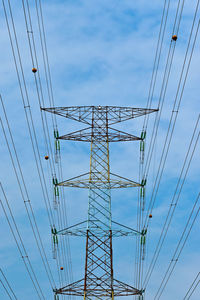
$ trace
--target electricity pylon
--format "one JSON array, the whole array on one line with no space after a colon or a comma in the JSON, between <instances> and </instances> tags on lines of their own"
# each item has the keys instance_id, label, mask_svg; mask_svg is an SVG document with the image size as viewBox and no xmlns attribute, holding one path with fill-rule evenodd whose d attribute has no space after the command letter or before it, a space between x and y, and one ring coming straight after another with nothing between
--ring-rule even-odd
<instances>
[{"instance_id":1,"label":"electricity pylon","mask_svg":"<svg viewBox=\"0 0 200 300\"><path fill-rule=\"evenodd\" d=\"M142 291L135 288L118 280L113 277L113 261L112 238L118 236L142 235L143 234L132 229L113 221L111 214L111 188L123 188L140 186L141 184L114 174L110 172L109 153L109 142L142 140L135 136L110 127L111 125L134 118L157 111L154 109L145 109L124 107L102 106L78 106L76 107L65 107L43 108L43 110L89 125L87 128L67 134L63 136L58 136L57 139L91 142L90 165L90 171L74 178L55 184L58 186L85 188L89 189L89 201L87 221L78 224L55 233L63 235L68 234L78 236L86 235L86 247L85 274L84 278L61 288L54 290L55 294L82 296L86 299L112 299L116 296L141 295Z\"/></svg>"}]
</instances>

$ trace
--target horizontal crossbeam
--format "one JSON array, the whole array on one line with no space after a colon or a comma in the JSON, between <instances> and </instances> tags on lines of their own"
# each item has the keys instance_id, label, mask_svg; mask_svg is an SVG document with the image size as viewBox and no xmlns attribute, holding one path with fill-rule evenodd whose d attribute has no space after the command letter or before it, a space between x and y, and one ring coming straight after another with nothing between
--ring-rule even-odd
<instances>
[{"instance_id":1,"label":"horizontal crossbeam","mask_svg":"<svg viewBox=\"0 0 200 300\"><path fill-rule=\"evenodd\" d=\"M91 187L91 183L92 183L93 187L93 189L101 189L105 188L105 185L109 185L110 190L111 189L116 188L123 188L138 187L142 185L138 183L118 175L111 173L110 174L110 178L108 179L109 178L102 179L102 174L98 174L98 172L93 172L94 177L91 182L90 175L91 173L88 172L83 174L64 181L57 184L59 186L72 187L81 188L85 188L89 189Z\"/></svg>"},{"instance_id":2,"label":"horizontal crossbeam","mask_svg":"<svg viewBox=\"0 0 200 300\"><path fill-rule=\"evenodd\" d=\"M105 116L107 116L108 124L109 125L117 123L124 121L154 112L159 110L155 109L134 108L128 107L106 106L73 106L71 107L60 107L40 108L43 110L62 116L66 118L87 124L91 125L92 123L93 118L95 114L102 115L102 120Z\"/></svg>"},{"instance_id":3,"label":"horizontal crossbeam","mask_svg":"<svg viewBox=\"0 0 200 300\"><path fill-rule=\"evenodd\" d=\"M112 220L112 237L124 237L131 236L142 235L142 233L138 231L127 226L121 224ZM83 237L83 236L87 236L87 231L86 229L87 221L83 221L75 225L73 225L69 227L58 231L57 234L60 235L69 235ZM104 230L103 233L100 229L98 233L96 230L96 235L99 237L108 235L110 234L110 230Z\"/></svg>"},{"instance_id":4,"label":"horizontal crossbeam","mask_svg":"<svg viewBox=\"0 0 200 300\"><path fill-rule=\"evenodd\" d=\"M89 127L87 128L70 133L67 134L62 136L59 136L58 139L76 141L91 142L93 138L94 140L95 138L95 143L102 142L115 142L128 141L132 141L141 140L141 138L113 128L109 127L108 128L108 134L107 131L103 132L102 128L95 127L97 128L93 129L91 128L93 127Z\"/></svg>"},{"instance_id":5,"label":"horizontal crossbeam","mask_svg":"<svg viewBox=\"0 0 200 300\"><path fill-rule=\"evenodd\" d=\"M113 280L113 290L103 281L101 281L101 278L96 279L96 285L95 290L92 284L92 287L88 286L87 291L87 297L110 297L113 291L113 296L125 296L138 295L142 295L142 291L135 288L118 280L114 279ZM62 288L54 290L55 294L69 295L78 296L84 296L84 279L77 281ZM98 282L102 282L99 285Z\"/></svg>"}]
</instances>

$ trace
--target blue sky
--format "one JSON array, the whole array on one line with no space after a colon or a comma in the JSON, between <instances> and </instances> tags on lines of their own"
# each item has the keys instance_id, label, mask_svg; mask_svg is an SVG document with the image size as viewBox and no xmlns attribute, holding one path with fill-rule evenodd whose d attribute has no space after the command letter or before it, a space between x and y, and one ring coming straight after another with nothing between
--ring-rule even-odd
<instances>
[{"instance_id":1,"label":"blue sky","mask_svg":"<svg viewBox=\"0 0 200 300\"><path fill-rule=\"evenodd\" d=\"M44 19L54 95L55 106L87 105L111 105L141 107L146 106L164 1L95 0L77 1L48 1L42 1ZM38 177L26 121L2 5L1 3L0 16L1 56L0 80L0 90L6 109L30 198L47 255L58 287L59 286L55 263L52 257L50 229ZM199 112L199 67L200 59L199 50L200 38L198 34L196 44L165 168L157 196L149 229L146 265L150 262L170 204ZM198 144L180 198L172 223L158 261L146 291L146 299L154 299L163 275L170 261L198 192L199 174L199 142ZM36 246L12 166L5 140L1 130L1 173L0 180L5 190L27 251L43 290L46 299L53 299L53 295ZM192 23L196 2L187 0L184 8L168 86L161 118L156 145L148 178L147 193L147 205L150 198L173 105ZM52 200L52 186L48 171L47 162L43 159L46 153L39 107L34 79L22 6L21 1L12 1L12 9L35 128L39 144L39 150L48 184L49 193ZM0 266L6 276L18 299L38 299L29 279L4 215L0 207L1 236L0 247ZM199 217L198 217L172 276L161 299L182 299L199 270ZM139 144L136 142L111 145L111 170L115 173L137 181L139 158ZM89 144L61 141L61 152L64 178L69 178L88 171L89 167ZM121 240L114 242L114 269L115 277L134 285L134 262L135 240L125 239L123 246ZM119 193L113 190L112 197L113 219L132 227L136 227L137 190L122 190ZM87 192L70 189L65 191L69 224L74 224L85 219L87 215ZM169 14L155 89L153 98L152 107L157 108L168 50L178 1L173 0L170 5ZM71 238L71 247L74 281L82 277L84 270L84 255L85 239ZM35 1L30 1L30 9L44 95L45 106L49 106L35 6ZM139 118L120 125L118 128L136 135L140 135L144 119ZM57 121L60 135L82 128L80 124L59 117ZM151 115L147 135L147 150L149 145L155 115ZM1 285L0 286L0 299L9 299ZM199 300L200 292L198 288L190 299ZM0 114L5 127L5 119L1 107ZM53 146L53 129L50 124L51 140ZM51 116L47 115L48 121L51 124ZM197 22L200 15L198 10ZM5 202L1 192L1 199Z\"/></svg>"}]
</instances>

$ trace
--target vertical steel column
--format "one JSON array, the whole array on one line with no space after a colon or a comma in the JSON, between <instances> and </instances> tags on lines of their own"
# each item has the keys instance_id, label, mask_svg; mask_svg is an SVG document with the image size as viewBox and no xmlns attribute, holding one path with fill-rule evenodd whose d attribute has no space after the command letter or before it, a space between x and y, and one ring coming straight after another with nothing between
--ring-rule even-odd
<instances>
[{"instance_id":1,"label":"vertical steel column","mask_svg":"<svg viewBox=\"0 0 200 300\"><path fill-rule=\"evenodd\" d=\"M110 181L109 154L108 129L108 122L107 111L102 113L101 108L94 107L92 114L92 121L90 165L90 179L89 196L88 219L87 230L88 230L86 246L86 258L85 279L84 285L85 287L85 299L92 299L87 296L87 290L102 288L105 289L105 294L108 294L106 290L111 290L109 299L113 297L112 288L113 277L112 258L112 248L111 213ZM96 131L101 135L105 133L107 137L105 141L101 141L97 138ZM95 182L105 182L104 188L99 188ZM108 297L104 298L108 300Z\"/></svg>"}]
</instances>

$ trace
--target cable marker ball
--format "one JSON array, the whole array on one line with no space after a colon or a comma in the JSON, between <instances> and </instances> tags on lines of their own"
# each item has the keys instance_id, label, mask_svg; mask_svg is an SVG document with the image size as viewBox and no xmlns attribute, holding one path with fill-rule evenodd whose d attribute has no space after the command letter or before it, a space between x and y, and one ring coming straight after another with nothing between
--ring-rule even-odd
<instances>
[{"instance_id":1,"label":"cable marker ball","mask_svg":"<svg viewBox=\"0 0 200 300\"><path fill-rule=\"evenodd\" d=\"M37 72L37 69L36 68L32 68L32 72L35 73Z\"/></svg>"},{"instance_id":2,"label":"cable marker ball","mask_svg":"<svg viewBox=\"0 0 200 300\"><path fill-rule=\"evenodd\" d=\"M61 267L60 266L60 270L63 270L65 268Z\"/></svg>"},{"instance_id":3,"label":"cable marker ball","mask_svg":"<svg viewBox=\"0 0 200 300\"><path fill-rule=\"evenodd\" d=\"M152 214L149 214L149 218L152 218Z\"/></svg>"},{"instance_id":4,"label":"cable marker ball","mask_svg":"<svg viewBox=\"0 0 200 300\"><path fill-rule=\"evenodd\" d=\"M172 38L172 40L176 41L177 39L177 35L173 35Z\"/></svg>"},{"instance_id":5,"label":"cable marker ball","mask_svg":"<svg viewBox=\"0 0 200 300\"><path fill-rule=\"evenodd\" d=\"M49 158L49 156L47 154L45 157L45 160L48 160Z\"/></svg>"}]
</instances>

